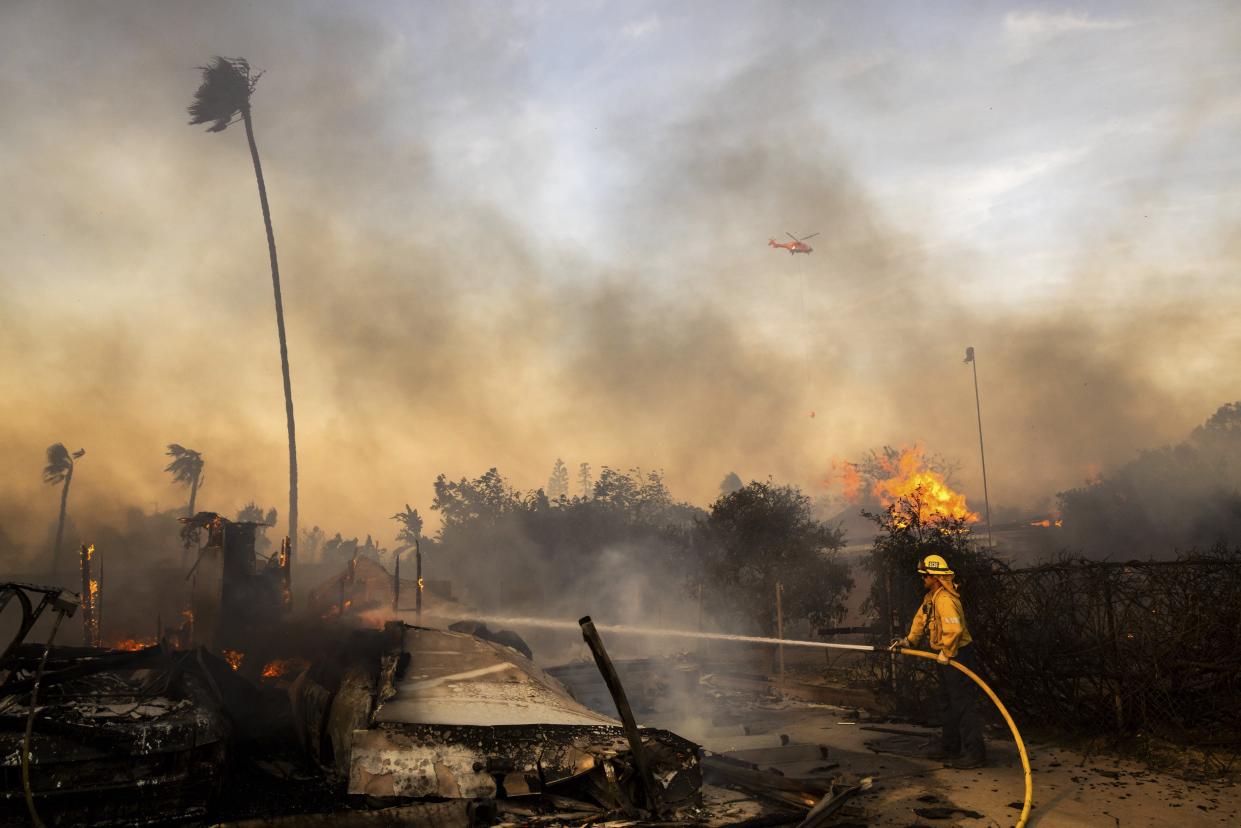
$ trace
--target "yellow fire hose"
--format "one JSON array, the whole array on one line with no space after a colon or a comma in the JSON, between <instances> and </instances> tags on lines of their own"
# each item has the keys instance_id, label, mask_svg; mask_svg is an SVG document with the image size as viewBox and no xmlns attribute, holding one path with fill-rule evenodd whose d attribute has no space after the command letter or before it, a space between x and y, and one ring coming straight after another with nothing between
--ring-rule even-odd
<instances>
[{"instance_id":1,"label":"yellow fire hose","mask_svg":"<svg viewBox=\"0 0 1241 828\"><path fill-rule=\"evenodd\" d=\"M1019 752L1024 772L1025 791L1023 807L1015 828L1023 828L1026 824L1032 805L1032 774L1024 742L1012 718L1000 700L987 684L976 673L951 658L948 663L965 674L982 689L995 705L1007 723L1012 733ZM938 654L926 651L906 648L893 651L903 655L938 660Z\"/></svg>"}]
</instances>

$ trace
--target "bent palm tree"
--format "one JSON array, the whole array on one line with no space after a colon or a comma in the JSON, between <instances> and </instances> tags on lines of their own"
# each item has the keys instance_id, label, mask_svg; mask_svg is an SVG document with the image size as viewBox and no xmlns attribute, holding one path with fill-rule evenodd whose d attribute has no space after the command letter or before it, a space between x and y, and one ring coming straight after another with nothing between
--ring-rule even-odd
<instances>
[{"instance_id":1,"label":"bent palm tree","mask_svg":"<svg viewBox=\"0 0 1241 828\"><path fill-rule=\"evenodd\" d=\"M190 486L190 496L187 512L187 516L193 517L197 490L201 484L204 461L200 452L189 449L175 443L168 445L167 455L174 458L165 470L173 475L174 482Z\"/></svg>"},{"instance_id":2,"label":"bent palm tree","mask_svg":"<svg viewBox=\"0 0 1241 828\"><path fill-rule=\"evenodd\" d=\"M67 510L67 500L76 460L85 455L85 450L81 449L70 454L63 443L57 443L48 447L46 451L47 464L42 471L43 481L51 485L62 484L62 491L57 531L53 549L52 564L52 572L54 576L60 573L60 550Z\"/></svg>"},{"instance_id":3,"label":"bent palm tree","mask_svg":"<svg viewBox=\"0 0 1241 828\"><path fill-rule=\"evenodd\" d=\"M248 62L241 58L225 58L217 56L202 70L202 81L188 110L191 125L213 122L207 131L220 133L239 118L244 124L255 173L268 244L283 378L289 447L290 489L289 524L290 543L295 547L297 540L297 472L294 415L286 337L276 248L263 176L252 124L250 97L261 74L252 74Z\"/></svg>"}]
</instances>

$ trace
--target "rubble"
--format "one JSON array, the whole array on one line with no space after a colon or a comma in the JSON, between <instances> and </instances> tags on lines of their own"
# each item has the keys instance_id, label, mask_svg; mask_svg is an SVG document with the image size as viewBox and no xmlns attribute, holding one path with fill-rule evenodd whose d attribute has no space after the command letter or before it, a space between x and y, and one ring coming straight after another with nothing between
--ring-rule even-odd
<instances>
[{"instance_id":1,"label":"rubble","mask_svg":"<svg viewBox=\"0 0 1241 828\"><path fill-rule=\"evenodd\" d=\"M130 653L64 648L54 650L41 684L37 721L31 738L30 785L38 811L55 813L57 824L131 825L154 823L174 818L205 816L222 772L226 743L232 730L216 682L232 671L212 656L201 652L168 653L157 647ZM6 783L0 791L0 823L25 822L28 818L20 777L22 735L30 711L28 695L43 647L25 644L17 648L6 663L8 671L0 690L0 764Z\"/></svg>"},{"instance_id":2,"label":"rubble","mask_svg":"<svg viewBox=\"0 0 1241 828\"><path fill-rule=\"evenodd\" d=\"M194 609L181 629L164 634L162 643L127 651L94 647L51 647L35 705L30 755L31 799L48 825L133 825L177 821L251 826L423 824L457 828L479 825L649 824L766 825L797 823L813 805L845 796L848 786L825 774L835 767L817 746L789 745L776 754L705 754L698 744L659 726L637 726L621 685L645 673L632 663L617 664L603 696L592 692L589 706L530 659L530 650L517 634L468 620L447 631L390 621L382 629L349 627L370 618L304 614L296 621L288 611L287 553L262 566L253 552L253 528L201 512L198 527L209 533L195 571ZM43 646L16 643L0 666L0 823L26 822L26 803L20 782L21 745ZM654 668L633 684L643 719L667 689L713 693L696 666L683 661L670 680ZM791 760L813 763L809 777L786 773ZM575 665L558 671L587 683L586 667ZM347 575L330 582L338 600Z\"/></svg>"},{"instance_id":3,"label":"rubble","mask_svg":"<svg viewBox=\"0 0 1241 828\"><path fill-rule=\"evenodd\" d=\"M549 796L579 808L642 815L633 758L621 722L584 707L558 682L512 648L457 632L408 627L403 629L402 653L389 685L378 687L372 727L353 731L347 785L349 794L385 798L443 797L480 799ZM665 730L645 729L641 733L666 803L671 807L691 808L700 804L701 774L697 746ZM358 709L357 702L342 701L338 705Z\"/></svg>"}]
</instances>

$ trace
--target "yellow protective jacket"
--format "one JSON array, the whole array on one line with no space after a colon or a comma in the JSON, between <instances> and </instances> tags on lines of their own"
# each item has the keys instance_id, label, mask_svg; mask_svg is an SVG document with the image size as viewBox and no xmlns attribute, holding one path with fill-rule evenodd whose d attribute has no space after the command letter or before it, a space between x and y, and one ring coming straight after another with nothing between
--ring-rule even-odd
<instances>
[{"instance_id":1,"label":"yellow protective jacket","mask_svg":"<svg viewBox=\"0 0 1241 828\"><path fill-rule=\"evenodd\" d=\"M924 596L923 602L912 623L908 636L909 641L914 645L919 644L924 632L928 632L931 647L951 658L956 656L960 648L970 643L972 639L966 626L962 603L958 591L950 582L940 579L936 586Z\"/></svg>"}]
</instances>

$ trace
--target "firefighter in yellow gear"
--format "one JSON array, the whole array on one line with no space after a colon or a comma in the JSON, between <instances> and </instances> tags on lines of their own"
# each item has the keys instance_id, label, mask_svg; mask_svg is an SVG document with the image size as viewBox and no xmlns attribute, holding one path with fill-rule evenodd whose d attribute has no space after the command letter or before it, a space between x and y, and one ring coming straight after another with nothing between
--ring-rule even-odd
<instances>
[{"instance_id":1,"label":"firefighter in yellow gear","mask_svg":"<svg viewBox=\"0 0 1241 828\"><path fill-rule=\"evenodd\" d=\"M965 674L949 665L950 658L977 672L971 638L954 572L942 556L930 553L920 560L918 570L927 591L906 638L892 642L892 649L908 648L920 642L924 634L928 635L931 648L938 652L943 721L943 735L940 749L928 752L928 758L945 760L945 766L957 768L976 768L986 763L985 748L973 685Z\"/></svg>"}]
</instances>

